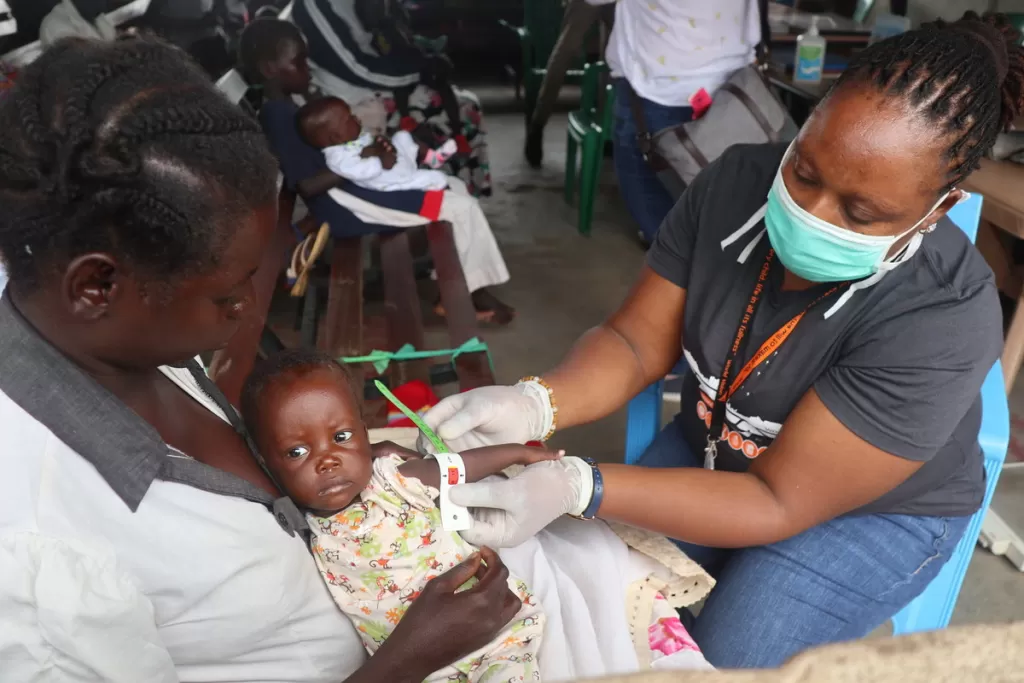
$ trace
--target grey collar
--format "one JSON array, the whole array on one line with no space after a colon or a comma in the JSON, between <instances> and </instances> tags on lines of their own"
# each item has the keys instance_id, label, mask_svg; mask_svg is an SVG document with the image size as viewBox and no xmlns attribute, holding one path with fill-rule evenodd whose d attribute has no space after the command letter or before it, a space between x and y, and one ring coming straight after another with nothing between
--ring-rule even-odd
<instances>
[{"instance_id":1,"label":"grey collar","mask_svg":"<svg viewBox=\"0 0 1024 683\"><path fill-rule=\"evenodd\" d=\"M22 408L50 430L54 435L92 464L111 487L132 511L136 510L166 460L167 446L154 428L81 370L40 335L13 305L6 292L0 300L0 389Z\"/></svg>"},{"instance_id":2,"label":"grey collar","mask_svg":"<svg viewBox=\"0 0 1024 683\"><path fill-rule=\"evenodd\" d=\"M154 480L158 478L183 484L218 494L239 497L264 505L287 533L308 536L308 528L303 514L288 497L276 499L262 489L241 478L178 454L172 455L172 450L153 427L85 373L41 336L19 312L6 292L0 300L0 389L18 405L51 431L55 436L93 465L107 483L132 511L136 511ZM207 382L203 390L222 398L212 382ZM224 399L225 409L233 410Z\"/></svg>"}]
</instances>

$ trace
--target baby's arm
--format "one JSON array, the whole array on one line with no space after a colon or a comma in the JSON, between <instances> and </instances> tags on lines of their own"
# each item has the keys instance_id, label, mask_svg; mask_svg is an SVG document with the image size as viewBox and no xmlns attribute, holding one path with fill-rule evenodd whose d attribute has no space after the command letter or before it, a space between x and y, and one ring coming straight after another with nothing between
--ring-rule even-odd
<instances>
[{"instance_id":1,"label":"baby's arm","mask_svg":"<svg viewBox=\"0 0 1024 683\"><path fill-rule=\"evenodd\" d=\"M371 180L381 175L384 169L381 159L376 156L362 156L361 151L356 149L332 147L325 150L324 155L328 169L334 173L344 178L355 182Z\"/></svg>"},{"instance_id":2,"label":"baby's arm","mask_svg":"<svg viewBox=\"0 0 1024 683\"><path fill-rule=\"evenodd\" d=\"M420 145L416 142L411 134L405 131L398 131L391 138L391 142L397 154L406 158L415 164L419 164L420 150Z\"/></svg>"},{"instance_id":3,"label":"baby's arm","mask_svg":"<svg viewBox=\"0 0 1024 683\"><path fill-rule=\"evenodd\" d=\"M466 469L466 482L471 483L500 472L513 465L527 465L542 461L559 459L564 455L564 451L551 452L544 449L516 444L491 446L464 451L462 455ZM440 472L437 462L432 459L409 459L399 467L399 472L404 476L418 479L427 486L438 488L440 484Z\"/></svg>"}]
</instances>

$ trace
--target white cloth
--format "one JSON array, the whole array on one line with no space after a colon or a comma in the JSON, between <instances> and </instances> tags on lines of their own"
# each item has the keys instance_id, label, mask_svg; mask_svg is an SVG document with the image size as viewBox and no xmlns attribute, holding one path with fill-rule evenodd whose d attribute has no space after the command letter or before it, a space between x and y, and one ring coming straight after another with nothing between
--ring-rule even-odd
<instances>
[{"instance_id":1,"label":"white cloth","mask_svg":"<svg viewBox=\"0 0 1024 683\"><path fill-rule=\"evenodd\" d=\"M464 182L460 178L448 177L449 190L445 191L438 218L453 225L453 237L468 288L471 293L484 287L502 284L510 279L509 272L488 221L477 198L471 196Z\"/></svg>"},{"instance_id":2,"label":"white cloth","mask_svg":"<svg viewBox=\"0 0 1024 683\"><path fill-rule=\"evenodd\" d=\"M448 185L448 177L442 171L419 169L417 159L419 149L409 132L399 131L391 138L396 158L394 166L386 170L378 157L361 157L363 150L374 142L374 136L366 132L354 141L323 149L326 165L332 172L364 188L381 191L418 190L444 190Z\"/></svg>"},{"instance_id":3,"label":"white cloth","mask_svg":"<svg viewBox=\"0 0 1024 683\"><path fill-rule=\"evenodd\" d=\"M603 522L583 522L563 517L522 545L501 550L500 554L510 572L524 578L543 607L547 621L540 653L541 671L544 682L550 682L634 672L638 667L636 654L625 617L627 611L625 587L662 567L630 548ZM710 666L700 654L689 652L678 652L655 661L656 669L706 669Z\"/></svg>"},{"instance_id":4,"label":"white cloth","mask_svg":"<svg viewBox=\"0 0 1024 683\"><path fill-rule=\"evenodd\" d=\"M39 40L44 47L48 47L62 38L69 37L75 37L111 41L116 38L116 27L101 13L92 24L84 18L71 0L62 0L42 21L39 31Z\"/></svg>"},{"instance_id":5,"label":"white cloth","mask_svg":"<svg viewBox=\"0 0 1024 683\"><path fill-rule=\"evenodd\" d=\"M470 195L463 181L451 175L448 179L449 190L444 192L438 219L452 223L453 237L461 266L470 292L486 287L500 285L510 280L508 270L491 228L478 200ZM380 206L335 188L328 191L328 195L336 202L349 210L360 220L367 223L404 228L428 224L432 221L424 216Z\"/></svg>"},{"instance_id":6,"label":"white cloth","mask_svg":"<svg viewBox=\"0 0 1024 683\"><path fill-rule=\"evenodd\" d=\"M703 87L711 96L725 82L731 73L753 62L754 48L760 40L760 23L756 0L618 0L615 9L615 20L606 51L606 60L614 76L624 77L641 97L666 106L687 106L691 96ZM605 0L586 0L591 4L605 4Z\"/></svg>"}]
</instances>

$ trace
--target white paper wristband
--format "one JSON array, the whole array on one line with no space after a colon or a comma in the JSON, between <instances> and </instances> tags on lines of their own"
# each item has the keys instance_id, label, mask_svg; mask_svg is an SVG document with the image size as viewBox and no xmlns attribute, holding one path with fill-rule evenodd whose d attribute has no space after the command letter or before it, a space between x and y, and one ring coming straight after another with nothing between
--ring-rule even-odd
<instances>
[{"instance_id":1,"label":"white paper wristband","mask_svg":"<svg viewBox=\"0 0 1024 683\"><path fill-rule=\"evenodd\" d=\"M437 462L440 471L439 486L439 506L443 529L447 531L461 531L470 529L472 525L472 518L467 508L457 505L450 501L449 492L451 487L466 482L466 473L464 461L459 454L451 453L437 453L432 456Z\"/></svg>"},{"instance_id":2,"label":"white paper wristband","mask_svg":"<svg viewBox=\"0 0 1024 683\"><path fill-rule=\"evenodd\" d=\"M565 456L562 461L574 467L579 471L581 479L581 490L579 499L575 508L569 511L569 515L580 517L587 509L592 499L594 491L594 476L592 466L580 458L573 456Z\"/></svg>"}]
</instances>

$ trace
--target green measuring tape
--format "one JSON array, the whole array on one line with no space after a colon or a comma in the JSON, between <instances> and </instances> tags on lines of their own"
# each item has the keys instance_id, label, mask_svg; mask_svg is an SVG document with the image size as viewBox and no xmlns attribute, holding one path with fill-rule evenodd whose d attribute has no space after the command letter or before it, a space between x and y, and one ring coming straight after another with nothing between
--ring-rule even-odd
<instances>
[{"instance_id":1,"label":"green measuring tape","mask_svg":"<svg viewBox=\"0 0 1024 683\"><path fill-rule=\"evenodd\" d=\"M429 427L416 412L413 411L405 405L379 380L375 380L375 385L385 398L398 408L401 412L413 422L416 426L427 438L435 448L438 453L451 453L450 449L445 444Z\"/></svg>"}]
</instances>

